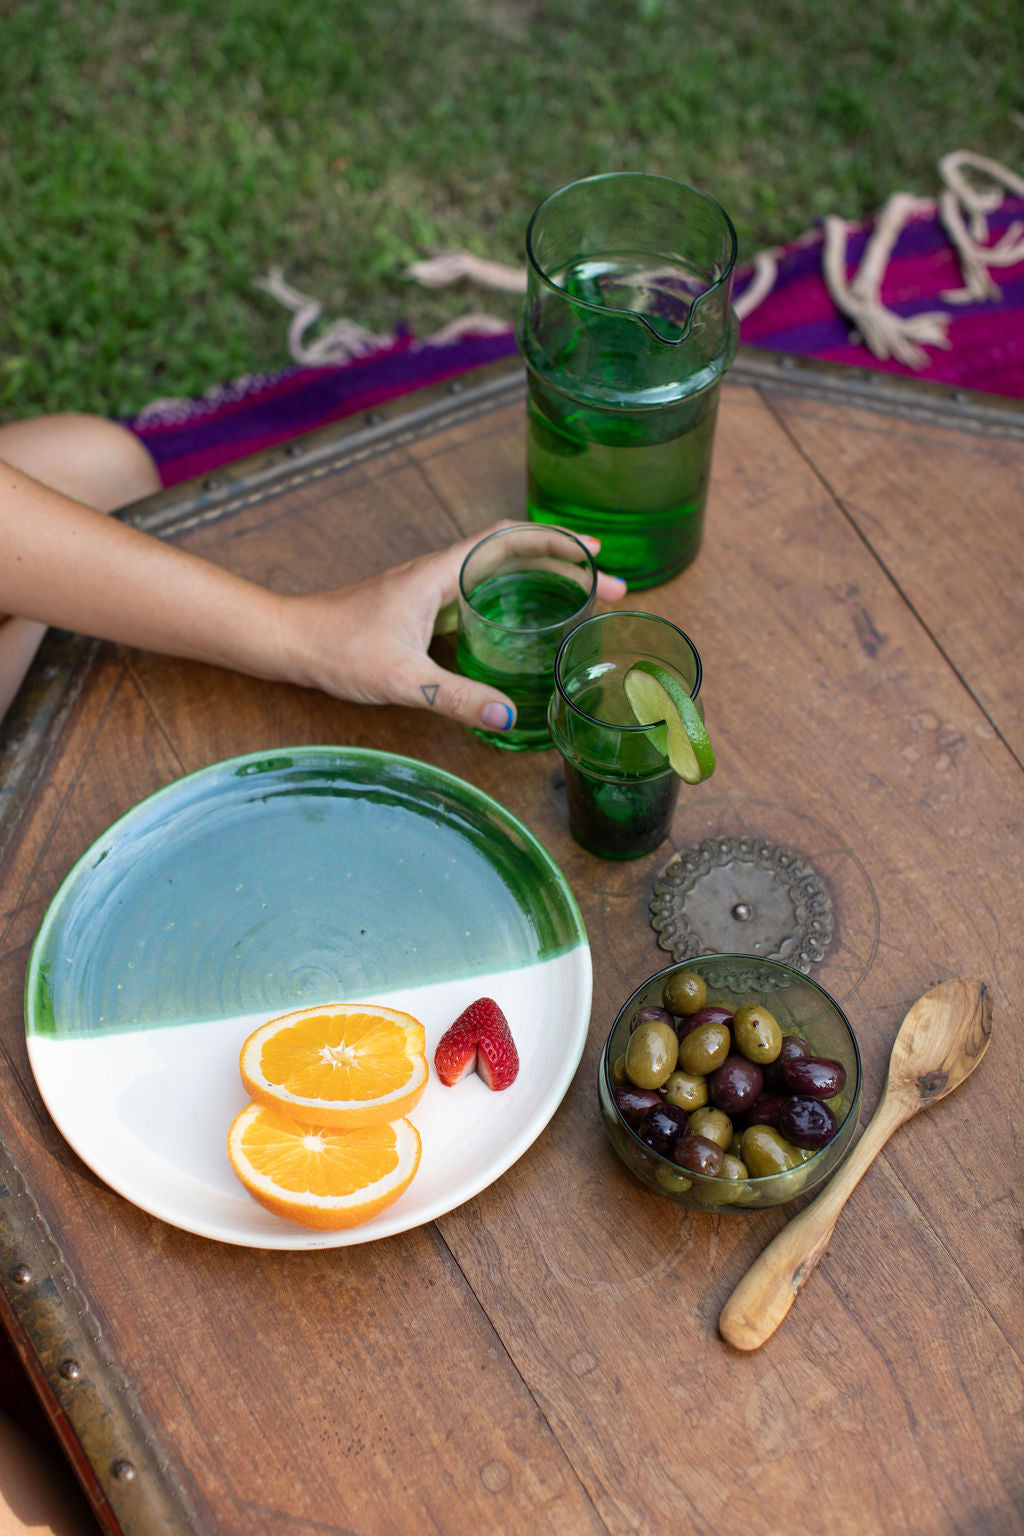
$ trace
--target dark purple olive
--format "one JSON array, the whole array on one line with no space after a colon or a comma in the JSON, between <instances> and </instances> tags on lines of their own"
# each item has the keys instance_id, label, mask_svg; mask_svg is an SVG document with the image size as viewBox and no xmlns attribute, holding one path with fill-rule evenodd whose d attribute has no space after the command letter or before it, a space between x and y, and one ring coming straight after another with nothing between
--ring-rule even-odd
<instances>
[{"instance_id":1,"label":"dark purple olive","mask_svg":"<svg viewBox=\"0 0 1024 1536\"><path fill-rule=\"evenodd\" d=\"M685 1034L708 1023L723 1023L731 1026L733 1015L731 1010L722 1005L713 1004L707 1005L691 1015L676 1020L676 1027L681 1040Z\"/></svg>"},{"instance_id":2,"label":"dark purple olive","mask_svg":"<svg viewBox=\"0 0 1024 1536\"><path fill-rule=\"evenodd\" d=\"M636 1128L645 1113L649 1110L662 1104L661 1095L656 1091L628 1085L614 1090L613 1097L622 1117L631 1128Z\"/></svg>"},{"instance_id":3,"label":"dark purple olive","mask_svg":"<svg viewBox=\"0 0 1024 1536\"><path fill-rule=\"evenodd\" d=\"M743 1113L741 1122L743 1130L752 1125L766 1125L777 1129L780 1110L784 1103L788 1102L788 1096L783 1095L763 1098L756 1102Z\"/></svg>"},{"instance_id":4,"label":"dark purple olive","mask_svg":"<svg viewBox=\"0 0 1024 1536\"><path fill-rule=\"evenodd\" d=\"M731 1115L741 1112L754 1105L763 1089L763 1072L756 1064L739 1055L730 1055L709 1077L709 1092L712 1103L718 1108Z\"/></svg>"},{"instance_id":5,"label":"dark purple olive","mask_svg":"<svg viewBox=\"0 0 1024 1536\"><path fill-rule=\"evenodd\" d=\"M716 1176L721 1172L724 1159L723 1149L714 1142L698 1134L683 1135L676 1141L672 1154L673 1161L679 1166L695 1173Z\"/></svg>"},{"instance_id":6,"label":"dark purple olive","mask_svg":"<svg viewBox=\"0 0 1024 1536\"><path fill-rule=\"evenodd\" d=\"M634 1031L641 1023L658 1020L665 1023L674 1028L675 1024L675 1018L669 1011L660 1006L652 1004L643 1004L635 1011L630 1022L630 1032Z\"/></svg>"},{"instance_id":7,"label":"dark purple olive","mask_svg":"<svg viewBox=\"0 0 1024 1536\"><path fill-rule=\"evenodd\" d=\"M802 1038L790 1035L783 1037L778 1058L773 1062L762 1066L764 1077L764 1085L766 1093L775 1093L784 1089L783 1068L789 1060L810 1056L810 1048Z\"/></svg>"},{"instance_id":8,"label":"dark purple olive","mask_svg":"<svg viewBox=\"0 0 1024 1536\"><path fill-rule=\"evenodd\" d=\"M671 1156L673 1147L685 1131L688 1123L688 1116L686 1112L674 1105L661 1102L656 1106L648 1109L636 1128L637 1134L648 1147L664 1156Z\"/></svg>"},{"instance_id":9,"label":"dark purple olive","mask_svg":"<svg viewBox=\"0 0 1024 1536\"><path fill-rule=\"evenodd\" d=\"M784 1085L790 1093L822 1099L830 1098L841 1091L846 1081L845 1067L837 1060L811 1057L793 1059L785 1064L783 1071Z\"/></svg>"},{"instance_id":10,"label":"dark purple olive","mask_svg":"<svg viewBox=\"0 0 1024 1536\"><path fill-rule=\"evenodd\" d=\"M817 1150L827 1145L835 1135L838 1128L837 1120L830 1107L818 1098L795 1096L785 1100L779 1114L778 1129L787 1140L800 1147Z\"/></svg>"}]
</instances>

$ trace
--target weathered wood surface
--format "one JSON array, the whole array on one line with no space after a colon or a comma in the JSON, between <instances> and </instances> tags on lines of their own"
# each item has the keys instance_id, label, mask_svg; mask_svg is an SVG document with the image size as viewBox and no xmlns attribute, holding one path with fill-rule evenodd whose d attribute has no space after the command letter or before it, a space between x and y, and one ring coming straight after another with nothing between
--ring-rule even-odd
<instances>
[{"instance_id":1,"label":"weathered wood surface","mask_svg":"<svg viewBox=\"0 0 1024 1536\"><path fill-rule=\"evenodd\" d=\"M706 544L695 566L639 604L677 619L695 638L705 660L705 707L720 766L710 783L682 794L670 842L645 860L614 866L583 853L568 837L556 754L507 758L426 711L367 709L154 657L100 647L69 710L39 746L8 821L0 882L0 1126L10 1161L29 1187L6 1198L43 1255L27 1283L3 1279L7 1311L97 1483L92 1494L112 1531L235 1533L603 1533L742 1530L751 1533L1012 1533L1024 1523L1019 1000L1024 994L1019 915L1024 786L1021 698L1024 418L1007 411L979 430L928 390L906 394L892 410L806 377L738 367L722 403ZM408 753L457 773L501 800L548 845L580 901L595 959L594 1007L586 1056L558 1115L521 1161L487 1192L427 1228L366 1246L304 1254L247 1251L196 1239L152 1219L103 1187L66 1146L37 1097L24 1048L21 994L29 945L64 872L113 818L177 775L237 752L310 742L343 742ZM992 988L993 1043L970 1082L896 1133L857 1190L806 1295L763 1349L743 1356L720 1342L716 1319L742 1273L786 1218L779 1212L707 1217L677 1208L634 1183L606 1146L593 1091L598 1052L621 999L667 959L647 921L651 882L676 849L731 832L759 835L803 852L830 885L838 932L815 976L845 1004L863 1048L865 1119L878 1100L894 1034L914 997L953 975L981 976ZM320 440L291 466L195 493L190 511L175 492L137 510L140 520L243 572L295 589L349 579L522 510L523 408L514 374L478 403L471 390L411 432L392 422L333 457ZM77 1381L60 1376L71 1338L86 1358ZM117 1457L136 1463L134 1479L112 1472Z\"/></svg>"}]
</instances>

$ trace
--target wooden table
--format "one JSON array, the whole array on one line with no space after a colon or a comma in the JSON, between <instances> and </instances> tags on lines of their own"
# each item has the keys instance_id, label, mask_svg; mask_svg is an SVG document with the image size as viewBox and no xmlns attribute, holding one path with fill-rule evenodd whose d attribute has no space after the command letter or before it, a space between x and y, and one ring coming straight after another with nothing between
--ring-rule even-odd
<instances>
[{"instance_id":1,"label":"wooden table","mask_svg":"<svg viewBox=\"0 0 1024 1536\"><path fill-rule=\"evenodd\" d=\"M684 623L704 653L706 713L720 761L714 780L682 795L669 844L640 862L605 864L569 838L555 753L509 759L428 711L362 708L173 661L54 636L4 736L0 882L3 1306L14 1334L106 1528L134 1534L523 1533L1012 1533L1024 1527L1022 1237L1022 828L1024 824L1024 412L1014 404L746 355L724 389L705 548L694 566L643 603ZM594 1006L585 1057L561 1109L526 1155L487 1191L429 1226L374 1244L294 1255L225 1246L160 1223L107 1189L74 1156L44 1110L26 1060L21 997L30 942L66 869L117 815L179 775L235 753L302 743L348 743L408 753L458 774L505 803L552 850L583 910L595 962ZM990 986L995 1022L988 1056L964 1088L898 1133L848 1206L824 1260L777 1335L753 1355L733 1353L716 1335L720 1308L784 1214L696 1215L641 1189L613 1157L596 1111L597 1054L621 999L668 960L648 921L652 882L676 851L734 833L779 842L805 855L828 884L837 932L814 974L848 1010L864 1052L864 1116L877 1102L894 1033L910 1001L945 977L978 975ZM131 508L135 521L253 576L292 590L347 580L523 509L523 381L514 367L488 371L456 392L438 390Z\"/></svg>"}]
</instances>

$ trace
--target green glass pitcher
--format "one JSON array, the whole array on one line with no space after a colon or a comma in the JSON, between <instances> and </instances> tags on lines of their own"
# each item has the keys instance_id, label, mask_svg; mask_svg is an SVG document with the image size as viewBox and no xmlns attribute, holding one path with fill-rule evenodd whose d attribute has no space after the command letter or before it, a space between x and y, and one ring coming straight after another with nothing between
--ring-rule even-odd
<instances>
[{"instance_id":1,"label":"green glass pitcher","mask_svg":"<svg viewBox=\"0 0 1024 1536\"><path fill-rule=\"evenodd\" d=\"M637 589L663 583L693 561L702 537L720 380L735 355L738 326L730 301L737 246L731 219L711 197L672 179L643 173L614 173L581 180L554 193L536 209L527 228L528 287L517 325L517 342L528 371L527 507L530 520L561 525L602 539L601 565Z\"/></svg>"}]
</instances>

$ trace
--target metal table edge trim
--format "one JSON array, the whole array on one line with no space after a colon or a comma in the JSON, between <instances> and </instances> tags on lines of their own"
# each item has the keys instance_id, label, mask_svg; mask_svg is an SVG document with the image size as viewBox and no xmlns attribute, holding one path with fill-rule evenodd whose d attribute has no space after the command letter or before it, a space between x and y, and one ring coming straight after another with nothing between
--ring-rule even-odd
<instances>
[{"instance_id":1,"label":"metal table edge trim","mask_svg":"<svg viewBox=\"0 0 1024 1536\"><path fill-rule=\"evenodd\" d=\"M101 1325L59 1248L24 1179L0 1139L0 1317L101 1526L113 1536L173 1536L202 1532L190 1495L157 1448L156 1437L131 1386L103 1338Z\"/></svg>"}]
</instances>

